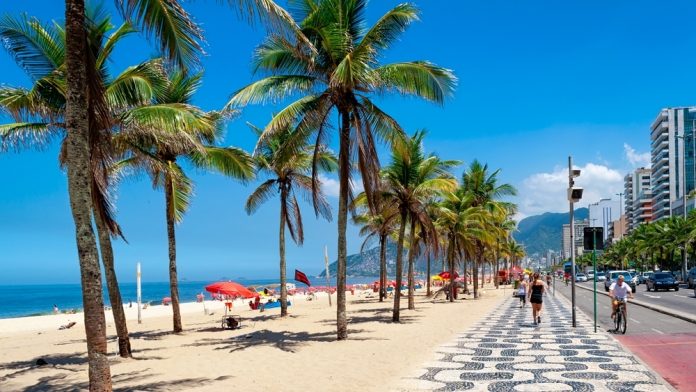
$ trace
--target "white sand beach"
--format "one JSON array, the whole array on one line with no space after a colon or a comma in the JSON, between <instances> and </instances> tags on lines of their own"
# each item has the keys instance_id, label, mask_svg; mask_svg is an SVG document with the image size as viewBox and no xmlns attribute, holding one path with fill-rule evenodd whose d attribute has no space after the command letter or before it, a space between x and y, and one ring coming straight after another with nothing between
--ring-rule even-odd
<instances>
[{"instance_id":1,"label":"white sand beach","mask_svg":"<svg viewBox=\"0 0 696 392\"><path fill-rule=\"evenodd\" d=\"M460 299L453 303L446 302L443 296L434 300L425 297L424 290L418 293L415 311L408 311L406 297L402 298L401 324L391 323L392 300L380 304L376 298L365 299L363 293L348 294L349 340L338 342L335 337L335 294L330 308L326 295L319 294L315 301L305 301L305 296L294 297L289 317L280 319L279 308L253 312L241 301L236 301L232 313L242 316L242 329L222 330L219 323L224 312L223 303L206 301L206 307L215 315L204 315L202 303L181 304L185 333L171 335L171 307L153 306L143 310L143 323L137 324L137 308L126 308L134 359L118 358L111 311L106 311L114 390L159 391L183 390L210 391L228 390L293 391L382 391L398 388L399 381L427 360L434 347L446 342L498 306L504 295L510 295L510 290L486 287L480 300ZM0 320L0 391L66 391L81 390L87 387L87 363L82 314L54 315ZM66 331L57 329L72 320L78 324ZM44 358L49 365L35 366L38 358Z\"/></svg>"}]
</instances>

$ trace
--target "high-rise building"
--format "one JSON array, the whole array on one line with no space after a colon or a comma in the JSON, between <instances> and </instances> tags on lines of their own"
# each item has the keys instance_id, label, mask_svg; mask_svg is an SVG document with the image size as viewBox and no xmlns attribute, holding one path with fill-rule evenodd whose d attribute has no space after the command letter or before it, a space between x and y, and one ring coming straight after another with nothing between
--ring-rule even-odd
<instances>
[{"instance_id":1,"label":"high-rise building","mask_svg":"<svg viewBox=\"0 0 696 392\"><path fill-rule=\"evenodd\" d=\"M626 217L627 232L631 232L640 224L652 221L652 198L651 175L651 169L639 168L633 172L628 174L624 178L625 190L624 188L625 202L624 213Z\"/></svg>"},{"instance_id":2,"label":"high-rise building","mask_svg":"<svg viewBox=\"0 0 696 392\"><path fill-rule=\"evenodd\" d=\"M619 201L610 199L602 199L595 203L591 203L589 206L589 222L591 227L603 227L603 240L606 241L609 233L609 229L612 224L611 222L620 218L621 215Z\"/></svg>"},{"instance_id":3,"label":"high-rise building","mask_svg":"<svg viewBox=\"0 0 696 392\"><path fill-rule=\"evenodd\" d=\"M695 189L696 181L696 168L694 130L696 126L696 107L663 108L651 125L652 199L652 216L654 221L673 215L682 215L684 206L683 198ZM687 211L693 208L693 203L688 203Z\"/></svg>"},{"instance_id":4,"label":"high-rise building","mask_svg":"<svg viewBox=\"0 0 696 392\"><path fill-rule=\"evenodd\" d=\"M583 252L584 232L584 228L589 226L589 222L586 218L585 220L575 220L574 225L575 233L574 235L575 251L576 256L582 254ZM568 223L562 225L562 248L563 254L565 258L570 258L570 254L571 250L570 246L570 224Z\"/></svg>"}]
</instances>

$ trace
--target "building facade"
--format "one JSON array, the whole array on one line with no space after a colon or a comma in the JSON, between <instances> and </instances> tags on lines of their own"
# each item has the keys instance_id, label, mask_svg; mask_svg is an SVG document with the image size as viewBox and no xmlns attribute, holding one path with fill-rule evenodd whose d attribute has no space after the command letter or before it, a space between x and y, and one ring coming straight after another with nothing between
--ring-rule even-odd
<instances>
[{"instance_id":1,"label":"building facade","mask_svg":"<svg viewBox=\"0 0 696 392\"><path fill-rule=\"evenodd\" d=\"M574 225L575 232L574 236L575 252L576 256L583 253L584 229L585 227L589 227L589 222L586 218L585 220L575 220ZM570 242L570 224L568 223L562 225L562 250L564 258L570 258L571 247Z\"/></svg>"},{"instance_id":2,"label":"building facade","mask_svg":"<svg viewBox=\"0 0 696 392\"><path fill-rule=\"evenodd\" d=\"M620 204L619 200L606 199L602 199L595 203L591 203L589 206L589 222L591 227L603 227L603 239L605 243L609 235L609 231L613 221L619 219L621 215L620 208Z\"/></svg>"},{"instance_id":3,"label":"building facade","mask_svg":"<svg viewBox=\"0 0 696 392\"><path fill-rule=\"evenodd\" d=\"M639 168L633 172L628 174L624 178L624 191L625 201L624 210L626 229L629 233L641 224L652 221L652 198L651 169Z\"/></svg>"},{"instance_id":4,"label":"building facade","mask_svg":"<svg viewBox=\"0 0 696 392\"><path fill-rule=\"evenodd\" d=\"M652 220L659 220L672 215L682 215L684 211L684 199L695 189L696 181L696 168L694 130L696 126L696 107L663 108L651 125L651 157L652 169L651 173L652 189ZM687 201L687 211L693 209L693 197Z\"/></svg>"}]
</instances>

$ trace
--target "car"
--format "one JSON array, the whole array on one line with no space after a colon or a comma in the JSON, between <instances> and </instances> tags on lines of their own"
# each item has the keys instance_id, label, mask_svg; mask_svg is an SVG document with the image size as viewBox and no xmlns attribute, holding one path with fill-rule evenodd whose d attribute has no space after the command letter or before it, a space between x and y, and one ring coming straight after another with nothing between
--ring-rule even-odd
<instances>
[{"instance_id":1,"label":"car","mask_svg":"<svg viewBox=\"0 0 696 392\"><path fill-rule=\"evenodd\" d=\"M679 288L679 283L671 272L655 272L651 277L647 279L646 283L646 287L647 291L657 291L661 289L667 290L672 289L678 292Z\"/></svg>"},{"instance_id":2,"label":"car","mask_svg":"<svg viewBox=\"0 0 696 392\"><path fill-rule=\"evenodd\" d=\"M623 275L625 281L631 288L632 292L636 292L636 287L635 283L631 280L630 276L631 276L629 272L624 270L616 270L612 271L608 271L606 279L604 283L605 291L610 291L611 284L617 282L618 276Z\"/></svg>"},{"instance_id":3,"label":"car","mask_svg":"<svg viewBox=\"0 0 696 392\"><path fill-rule=\"evenodd\" d=\"M581 273L577 273L575 276L575 281L578 282L587 282L588 280L587 276L585 274Z\"/></svg>"},{"instance_id":4,"label":"car","mask_svg":"<svg viewBox=\"0 0 696 392\"><path fill-rule=\"evenodd\" d=\"M682 276L682 272L679 270L675 271L673 271L671 272L677 282L683 282Z\"/></svg>"},{"instance_id":5,"label":"car","mask_svg":"<svg viewBox=\"0 0 696 392\"><path fill-rule=\"evenodd\" d=\"M597 281L606 281L606 274L603 272L598 272L596 278Z\"/></svg>"},{"instance_id":6,"label":"car","mask_svg":"<svg viewBox=\"0 0 696 392\"><path fill-rule=\"evenodd\" d=\"M686 283L687 283L689 289L696 287L696 267L695 267L688 271L687 275L687 279Z\"/></svg>"},{"instance_id":7,"label":"car","mask_svg":"<svg viewBox=\"0 0 696 392\"><path fill-rule=\"evenodd\" d=\"M639 283L644 284L645 284L646 280L654 273L651 271L644 271L639 274Z\"/></svg>"},{"instance_id":8,"label":"car","mask_svg":"<svg viewBox=\"0 0 696 392\"><path fill-rule=\"evenodd\" d=\"M594 271L588 271L586 274L588 280L594 279L594 275L595 275Z\"/></svg>"},{"instance_id":9,"label":"car","mask_svg":"<svg viewBox=\"0 0 696 392\"><path fill-rule=\"evenodd\" d=\"M638 273L637 273L633 271L629 271L629 273L631 277L630 279L631 281L634 285L638 285L639 283Z\"/></svg>"}]
</instances>

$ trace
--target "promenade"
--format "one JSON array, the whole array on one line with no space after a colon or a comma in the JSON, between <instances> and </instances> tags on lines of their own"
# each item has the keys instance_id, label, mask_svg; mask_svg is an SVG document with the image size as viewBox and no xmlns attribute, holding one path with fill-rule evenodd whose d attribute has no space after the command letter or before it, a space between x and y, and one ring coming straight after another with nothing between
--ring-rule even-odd
<instances>
[{"instance_id":1,"label":"promenade","mask_svg":"<svg viewBox=\"0 0 696 392\"><path fill-rule=\"evenodd\" d=\"M510 297L503 301L498 309L491 310L490 314L457 336L455 340L438 348L432 359L410 378L405 380L401 390L532 391L667 391L674 390L622 347L605 332L593 332L591 321L579 312L577 317L578 327L572 329L570 305L566 300L546 294L544 301L544 311L540 326L533 325L530 306L520 310L518 298Z\"/></svg>"}]
</instances>

